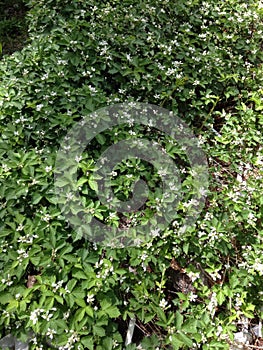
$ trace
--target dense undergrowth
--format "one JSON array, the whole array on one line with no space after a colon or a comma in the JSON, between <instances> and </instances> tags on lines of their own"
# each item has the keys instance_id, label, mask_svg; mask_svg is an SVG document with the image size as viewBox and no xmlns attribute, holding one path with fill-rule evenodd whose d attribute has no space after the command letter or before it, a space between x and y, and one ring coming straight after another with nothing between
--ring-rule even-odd
<instances>
[{"instance_id":1,"label":"dense undergrowth","mask_svg":"<svg viewBox=\"0 0 263 350\"><path fill-rule=\"evenodd\" d=\"M262 316L263 237L262 220L262 134L263 86L262 59L263 7L261 1L217 1L183 0L179 2L150 0L136 2L132 1L30 0L28 5L29 44L20 51L3 57L0 63L1 86L0 91L0 151L2 162L0 170L0 311L0 337L11 332L24 341L32 330L34 334L30 343L31 349L46 349L50 343L60 349L123 349L129 319L135 317L137 326L133 342L125 349L195 349L227 349L234 333L241 328L243 317L247 317L252 327ZM55 160L61 141L74 122L99 108L127 101L150 103L170 110L189 125L207 156L210 180L204 209L194 225L183 231L179 230L191 199L189 192L193 185L190 166L182 149L159 131L130 123L107 130L96 138L79 159L79 185L86 207L96 217L111 226L134 225L149 221L160 204L156 187L160 181L158 171L142 160L131 159L118 164L112 180L114 194L122 201L130 198L132 185L141 174L149 183L149 199L142 211L121 215L110 211L96 196L95 161L104 150L116 141L145 136L159 143L169 156L175 160L183 176L183 199L175 209L177 217L164 232L156 231L152 240L137 247L121 248L106 248L77 236L67 223L57 203L53 182Z\"/></svg>"}]
</instances>

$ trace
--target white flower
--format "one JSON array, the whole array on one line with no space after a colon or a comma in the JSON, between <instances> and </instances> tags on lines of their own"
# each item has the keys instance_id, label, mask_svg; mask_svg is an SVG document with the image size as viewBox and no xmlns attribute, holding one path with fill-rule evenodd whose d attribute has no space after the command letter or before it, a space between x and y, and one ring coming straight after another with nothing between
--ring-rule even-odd
<instances>
[{"instance_id":1,"label":"white flower","mask_svg":"<svg viewBox=\"0 0 263 350\"><path fill-rule=\"evenodd\" d=\"M64 282L63 280L60 281L52 283L52 287L54 288L53 291L55 292L60 288L61 288Z\"/></svg>"},{"instance_id":2,"label":"white flower","mask_svg":"<svg viewBox=\"0 0 263 350\"><path fill-rule=\"evenodd\" d=\"M41 77L41 80L46 80L48 78L48 74L47 73L45 74Z\"/></svg>"},{"instance_id":3,"label":"white flower","mask_svg":"<svg viewBox=\"0 0 263 350\"><path fill-rule=\"evenodd\" d=\"M94 299L94 296L95 295L91 294L87 296L86 300L88 304L94 303L92 302L96 299Z\"/></svg>"},{"instance_id":4,"label":"white flower","mask_svg":"<svg viewBox=\"0 0 263 350\"><path fill-rule=\"evenodd\" d=\"M48 222L50 221L51 217L49 214L45 214L42 219L43 221Z\"/></svg>"},{"instance_id":5,"label":"white flower","mask_svg":"<svg viewBox=\"0 0 263 350\"><path fill-rule=\"evenodd\" d=\"M51 321L49 320L53 317L53 313L49 313L49 311L46 312L46 313L42 315L42 318L48 321Z\"/></svg>"},{"instance_id":6,"label":"white flower","mask_svg":"<svg viewBox=\"0 0 263 350\"><path fill-rule=\"evenodd\" d=\"M63 320L67 320L69 318L70 314L70 312L68 311L64 313L63 314Z\"/></svg>"},{"instance_id":7,"label":"white flower","mask_svg":"<svg viewBox=\"0 0 263 350\"><path fill-rule=\"evenodd\" d=\"M197 295L192 292L189 294L189 300L190 302L194 302L198 297Z\"/></svg>"},{"instance_id":8,"label":"white flower","mask_svg":"<svg viewBox=\"0 0 263 350\"><path fill-rule=\"evenodd\" d=\"M5 172L7 172L11 169L5 164L3 164L2 166L2 170Z\"/></svg>"},{"instance_id":9,"label":"white flower","mask_svg":"<svg viewBox=\"0 0 263 350\"><path fill-rule=\"evenodd\" d=\"M263 276L263 262L262 264L258 258L255 260L255 262L253 266L254 269L258 272L260 276Z\"/></svg>"},{"instance_id":10,"label":"white flower","mask_svg":"<svg viewBox=\"0 0 263 350\"><path fill-rule=\"evenodd\" d=\"M46 166L45 169L46 172L50 172L52 170L52 166Z\"/></svg>"},{"instance_id":11,"label":"white flower","mask_svg":"<svg viewBox=\"0 0 263 350\"><path fill-rule=\"evenodd\" d=\"M19 224L18 228L17 226L17 231L22 231L24 227L22 224Z\"/></svg>"},{"instance_id":12,"label":"white flower","mask_svg":"<svg viewBox=\"0 0 263 350\"><path fill-rule=\"evenodd\" d=\"M167 170L166 170L161 167L158 171L157 170L158 175L162 177L167 175Z\"/></svg>"},{"instance_id":13,"label":"white flower","mask_svg":"<svg viewBox=\"0 0 263 350\"><path fill-rule=\"evenodd\" d=\"M113 348L117 347L118 346L118 342L119 341L115 340L113 342Z\"/></svg>"},{"instance_id":14,"label":"white flower","mask_svg":"<svg viewBox=\"0 0 263 350\"><path fill-rule=\"evenodd\" d=\"M144 252L141 257L141 260L144 261L147 259L148 255Z\"/></svg>"},{"instance_id":15,"label":"white flower","mask_svg":"<svg viewBox=\"0 0 263 350\"><path fill-rule=\"evenodd\" d=\"M167 302L164 298L160 301L159 306L163 309L167 306L168 302Z\"/></svg>"},{"instance_id":16,"label":"white flower","mask_svg":"<svg viewBox=\"0 0 263 350\"><path fill-rule=\"evenodd\" d=\"M187 274L190 278L192 282L193 282L200 277L200 273L197 272L197 273L191 271L188 273Z\"/></svg>"},{"instance_id":17,"label":"white flower","mask_svg":"<svg viewBox=\"0 0 263 350\"><path fill-rule=\"evenodd\" d=\"M96 88L91 86L90 84L88 87L90 91L91 92L96 93L97 92Z\"/></svg>"},{"instance_id":18,"label":"white flower","mask_svg":"<svg viewBox=\"0 0 263 350\"><path fill-rule=\"evenodd\" d=\"M56 334L56 331L53 329L48 328L46 335L51 339L53 339L54 334Z\"/></svg>"},{"instance_id":19,"label":"white flower","mask_svg":"<svg viewBox=\"0 0 263 350\"><path fill-rule=\"evenodd\" d=\"M160 229L153 229L153 231L152 229L150 233L152 237L156 237L159 236L160 232Z\"/></svg>"},{"instance_id":20,"label":"white flower","mask_svg":"<svg viewBox=\"0 0 263 350\"><path fill-rule=\"evenodd\" d=\"M32 311L30 316L30 320L32 321L34 325L38 322L38 316L41 315L39 314L45 310L42 309L36 309Z\"/></svg>"},{"instance_id":21,"label":"white flower","mask_svg":"<svg viewBox=\"0 0 263 350\"><path fill-rule=\"evenodd\" d=\"M78 164L82 159L82 156L76 156L75 159L75 160Z\"/></svg>"},{"instance_id":22,"label":"white flower","mask_svg":"<svg viewBox=\"0 0 263 350\"><path fill-rule=\"evenodd\" d=\"M217 301L216 294L217 293L213 292L209 303L207 306L207 310L208 309L212 316L213 317L215 313L216 305L217 307Z\"/></svg>"},{"instance_id":23,"label":"white flower","mask_svg":"<svg viewBox=\"0 0 263 350\"><path fill-rule=\"evenodd\" d=\"M44 105L43 104L39 104L37 105L36 106L36 110L39 111L43 108Z\"/></svg>"},{"instance_id":24,"label":"white flower","mask_svg":"<svg viewBox=\"0 0 263 350\"><path fill-rule=\"evenodd\" d=\"M207 195L208 191L204 188L200 187L202 188L199 188L199 192L201 196L203 196Z\"/></svg>"},{"instance_id":25,"label":"white flower","mask_svg":"<svg viewBox=\"0 0 263 350\"><path fill-rule=\"evenodd\" d=\"M74 194L72 192L68 192L66 195L67 202L68 201L69 201L73 199L74 198Z\"/></svg>"}]
</instances>

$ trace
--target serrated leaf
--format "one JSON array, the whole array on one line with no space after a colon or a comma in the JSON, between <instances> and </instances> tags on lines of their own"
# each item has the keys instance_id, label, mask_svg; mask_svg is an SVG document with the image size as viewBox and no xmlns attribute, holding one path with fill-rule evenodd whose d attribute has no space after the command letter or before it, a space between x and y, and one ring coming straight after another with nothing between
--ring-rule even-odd
<instances>
[{"instance_id":1,"label":"serrated leaf","mask_svg":"<svg viewBox=\"0 0 263 350\"><path fill-rule=\"evenodd\" d=\"M109 321L109 319L107 315L103 313L98 315L98 319L96 323L96 325L101 326L108 325Z\"/></svg>"},{"instance_id":2,"label":"serrated leaf","mask_svg":"<svg viewBox=\"0 0 263 350\"><path fill-rule=\"evenodd\" d=\"M155 316L155 314L149 314L144 317L144 322L147 323L151 321Z\"/></svg>"},{"instance_id":3,"label":"serrated leaf","mask_svg":"<svg viewBox=\"0 0 263 350\"><path fill-rule=\"evenodd\" d=\"M7 312L13 311L18 308L19 302L16 300L11 300L7 306L6 309Z\"/></svg>"},{"instance_id":4,"label":"serrated leaf","mask_svg":"<svg viewBox=\"0 0 263 350\"><path fill-rule=\"evenodd\" d=\"M68 294L67 296L66 294L66 298L69 300L67 302L70 308L72 308L75 303L75 299L72 294Z\"/></svg>"},{"instance_id":5,"label":"serrated leaf","mask_svg":"<svg viewBox=\"0 0 263 350\"><path fill-rule=\"evenodd\" d=\"M88 183L91 189L97 192L98 192L98 185L96 180L94 180L91 176L88 181Z\"/></svg>"},{"instance_id":6,"label":"serrated leaf","mask_svg":"<svg viewBox=\"0 0 263 350\"><path fill-rule=\"evenodd\" d=\"M244 316L248 318L252 318L250 319L254 318L255 315L251 312L244 310L246 311L243 311Z\"/></svg>"},{"instance_id":7,"label":"serrated leaf","mask_svg":"<svg viewBox=\"0 0 263 350\"><path fill-rule=\"evenodd\" d=\"M92 307L88 306L86 306L85 309L86 314L91 317L93 317L93 311Z\"/></svg>"},{"instance_id":8,"label":"serrated leaf","mask_svg":"<svg viewBox=\"0 0 263 350\"><path fill-rule=\"evenodd\" d=\"M52 327L53 328L57 330L59 329L64 331L66 329L67 325L68 324L64 321L66 320L59 319L55 319L57 320L53 320L51 323Z\"/></svg>"},{"instance_id":9,"label":"serrated leaf","mask_svg":"<svg viewBox=\"0 0 263 350\"><path fill-rule=\"evenodd\" d=\"M94 346L93 337L82 337L81 339L81 343L83 344L86 349L93 350L94 348Z\"/></svg>"},{"instance_id":10,"label":"serrated leaf","mask_svg":"<svg viewBox=\"0 0 263 350\"><path fill-rule=\"evenodd\" d=\"M73 272L73 277L75 277L77 279L88 279L87 275L82 271L80 270L78 271L74 273Z\"/></svg>"},{"instance_id":11,"label":"serrated leaf","mask_svg":"<svg viewBox=\"0 0 263 350\"><path fill-rule=\"evenodd\" d=\"M63 298L61 296L57 295L55 295L55 299L61 304L65 303L64 302Z\"/></svg>"},{"instance_id":12,"label":"serrated leaf","mask_svg":"<svg viewBox=\"0 0 263 350\"><path fill-rule=\"evenodd\" d=\"M20 310L20 311L25 312L27 308L27 304L25 300L21 300L19 304Z\"/></svg>"},{"instance_id":13,"label":"serrated leaf","mask_svg":"<svg viewBox=\"0 0 263 350\"><path fill-rule=\"evenodd\" d=\"M192 347L193 346L193 342L188 336L183 333L179 331L177 335L177 338L181 341L183 341L181 342L189 347Z\"/></svg>"},{"instance_id":14,"label":"serrated leaf","mask_svg":"<svg viewBox=\"0 0 263 350\"><path fill-rule=\"evenodd\" d=\"M77 182L77 186L80 187L85 183L89 180L88 179L84 177L81 177Z\"/></svg>"},{"instance_id":15,"label":"serrated leaf","mask_svg":"<svg viewBox=\"0 0 263 350\"><path fill-rule=\"evenodd\" d=\"M222 305L225 300L225 296L223 291L224 290L220 289L216 296L218 303L218 305Z\"/></svg>"},{"instance_id":16,"label":"serrated leaf","mask_svg":"<svg viewBox=\"0 0 263 350\"><path fill-rule=\"evenodd\" d=\"M10 302L10 301L13 297L11 293L3 292L5 293L1 292L0 297L0 304L6 304Z\"/></svg>"},{"instance_id":17,"label":"serrated leaf","mask_svg":"<svg viewBox=\"0 0 263 350\"><path fill-rule=\"evenodd\" d=\"M120 316L120 312L118 308L116 307L118 306L112 306L108 308L106 308L108 309L104 311L110 316L108 317L115 318L116 318Z\"/></svg>"},{"instance_id":18,"label":"serrated leaf","mask_svg":"<svg viewBox=\"0 0 263 350\"><path fill-rule=\"evenodd\" d=\"M173 334L171 337L171 342L174 350L179 350L183 343L181 343L183 342L179 340L176 335Z\"/></svg>"},{"instance_id":19,"label":"serrated leaf","mask_svg":"<svg viewBox=\"0 0 263 350\"><path fill-rule=\"evenodd\" d=\"M177 330L180 330L183 322L183 317L179 311L176 311L175 322L175 326Z\"/></svg>"},{"instance_id":20,"label":"serrated leaf","mask_svg":"<svg viewBox=\"0 0 263 350\"><path fill-rule=\"evenodd\" d=\"M78 309L75 314L74 319L75 322L79 322L82 321L83 317L84 319L85 313L85 308L81 308L83 309Z\"/></svg>"},{"instance_id":21,"label":"serrated leaf","mask_svg":"<svg viewBox=\"0 0 263 350\"><path fill-rule=\"evenodd\" d=\"M86 303L85 303L84 299L75 299L75 303L79 306L85 308L86 307Z\"/></svg>"},{"instance_id":22,"label":"serrated leaf","mask_svg":"<svg viewBox=\"0 0 263 350\"><path fill-rule=\"evenodd\" d=\"M42 194L38 193L34 193L32 200L32 204L38 204L41 200L43 198Z\"/></svg>"},{"instance_id":23,"label":"serrated leaf","mask_svg":"<svg viewBox=\"0 0 263 350\"><path fill-rule=\"evenodd\" d=\"M37 256L33 257L30 257L30 259L31 263L35 266L38 266L41 260L41 257Z\"/></svg>"},{"instance_id":24,"label":"serrated leaf","mask_svg":"<svg viewBox=\"0 0 263 350\"><path fill-rule=\"evenodd\" d=\"M93 325L93 331L94 335L98 335L100 337L104 337L105 335L105 329L99 326L95 325Z\"/></svg>"},{"instance_id":25,"label":"serrated leaf","mask_svg":"<svg viewBox=\"0 0 263 350\"><path fill-rule=\"evenodd\" d=\"M67 287L70 292L72 291L75 286L77 282L77 280L75 279L70 279L67 284Z\"/></svg>"},{"instance_id":26,"label":"serrated leaf","mask_svg":"<svg viewBox=\"0 0 263 350\"><path fill-rule=\"evenodd\" d=\"M184 322L184 323L181 329L183 329L181 330L187 333L197 333L197 320L193 319L191 319Z\"/></svg>"},{"instance_id":27,"label":"serrated leaf","mask_svg":"<svg viewBox=\"0 0 263 350\"><path fill-rule=\"evenodd\" d=\"M104 298L101 302L101 307L103 312L106 313L109 317L113 318L117 318L120 314L119 310L118 310L117 306L112 305L110 302L105 299Z\"/></svg>"}]
</instances>

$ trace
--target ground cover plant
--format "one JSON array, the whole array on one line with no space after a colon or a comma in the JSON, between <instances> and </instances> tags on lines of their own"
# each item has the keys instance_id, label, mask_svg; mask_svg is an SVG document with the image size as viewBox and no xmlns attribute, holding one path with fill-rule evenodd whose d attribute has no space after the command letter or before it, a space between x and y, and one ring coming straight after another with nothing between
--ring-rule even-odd
<instances>
[{"instance_id":1,"label":"ground cover plant","mask_svg":"<svg viewBox=\"0 0 263 350\"><path fill-rule=\"evenodd\" d=\"M244 317L248 319L249 330L262 318L263 235L262 222L262 109L263 84L262 63L263 4L259 1L219 1L183 0L178 3L170 0L122 1L28 0L29 43L21 51L3 57L0 63L0 151L2 164L0 170L0 311L0 338L11 332L24 341L30 336L30 349L46 349L53 346L59 349L123 349L129 320L136 317L136 328L132 343L125 349L228 349L234 334L244 326ZM151 240L136 247L104 247L79 236L67 223L59 205L54 188L54 171L56 156L63 138L71 127L84 116L103 107L126 101L150 103L170 110L188 124L207 157L210 178L204 210L193 225L181 230L191 198L194 185L190 166L184 151L176 142L153 128L127 122L97 135L78 160L78 186L87 210L104 223L116 227L142 224L150 220L161 204L159 198L160 170L139 159L127 159L117 164L112 175L112 190L119 200L130 199L133 182L142 176L149 185L149 197L142 210L122 215L102 204L96 194L96 158L116 141L145 137L159 144L176 163L181 174L183 198L175 209L177 218L163 232L157 229ZM255 345L261 339L253 339Z\"/></svg>"}]
</instances>

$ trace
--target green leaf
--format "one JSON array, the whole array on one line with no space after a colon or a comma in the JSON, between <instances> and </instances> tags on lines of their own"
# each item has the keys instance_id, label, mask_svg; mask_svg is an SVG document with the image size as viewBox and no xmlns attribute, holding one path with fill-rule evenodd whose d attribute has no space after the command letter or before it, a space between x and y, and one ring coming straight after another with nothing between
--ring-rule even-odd
<instances>
[{"instance_id":1,"label":"green leaf","mask_svg":"<svg viewBox=\"0 0 263 350\"><path fill-rule=\"evenodd\" d=\"M97 141L102 145L104 145L106 141L106 139L104 135L100 134L99 133L96 137Z\"/></svg>"},{"instance_id":2,"label":"green leaf","mask_svg":"<svg viewBox=\"0 0 263 350\"><path fill-rule=\"evenodd\" d=\"M183 341L181 342L189 347L192 347L193 345L193 341L186 335L180 331L179 331L177 335L177 338L181 341Z\"/></svg>"},{"instance_id":3,"label":"green leaf","mask_svg":"<svg viewBox=\"0 0 263 350\"><path fill-rule=\"evenodd\" d=\"M96 180L91 176L88 180L88 183L91 189L97 192L98 192L98 185Z\"/></svg>"},{"instance_id":4,"label":"green leaf","mask_svg":"<svg viewBox=\"0 0 263 350\"><path fill-rule=\"evenodd\" d=\"M43 197L43 195L39 193L34 193L32 197L32 204L34 204L34 205L39 203Z\"/></svg>"},{"instance_id":5,"label":"green leaf","mask_svg":"<svg viewBox=\"0 0 263 350\"><path fill-rule=\"evenodd\" d=\"M84 346L86 348L90 350L94 350L94 344L93 337L91 336L89 337L83 337L81 338L81 342Z\"/></svg>"},{"instance_id":6,"label":"green leaf","mask_svg":"<svg viewBox=\"0 0 263 350\"><path fill-rule=\"evenodd\" d=\"M74 319L75 322L79 322L84 318L85 314L85 308L80 308L82 309L78 309L75 314Z\"/></svg>"},{"instance_id":7,"label":"green leaf","mask_svg":"<svg viewBox=\"0 0 263 350\"><path fill-rule=\"evenodd\" d=\"M104 326L108 325L109 321L109 319L107 315L103 313L98 313L98 319L96 323L96 325L100 326Z\"/></svg>"},{"instance_id":8,"label":"green leaf","mask_svg":"<svg viewBox=\"0 0 263 350\"><path fill-rule=\"evenodd\" d=\"M40 256L36 256L34 257L30 257L30 259L31 263L35 266L38 266L41 260L41 257Z\"/></svg>"},{"instance_id":9,"label":"green leaf","mask_svg":"<svg viewBox=\"0 0 263 350\"><path fill-rule=\"evenodd\" d=\"M183 342L182 341L178 339L177 335L173 334L172 336L171 334L171 342L174 350L179 350L183 344Z\"/></svg>"},{"instance_id":10,"label":"green leaf","mask_svg":"<svg viewBox=\"0 0 263 350\"><path fill-rule=\"evenodd\" d=\"M25 300L21 300L19 304L20 310L20 311L25 312L27 308L27 304Z\"/></svg>"},{"instance_id":11,"label":"green leaf","mask_svg":"<svg viewBox=\"0 0 263 350\"><path fill-rule=\"evenodd\" d=\"M145 314L144 321L146 323L147 323L151 321L155 316L155 314L147 314L146 316Z\"/></svg>"},{"instance_id":12,"label":"green leaf","mask_svg":"<svg viewBox=\"0 0 263 350\"><path fill-rule=\"evenodd\" d=\"M93 308L89 306L86 306L85 309L86 314L91 317L93 317Z\"/></svg>"},{"instance_id":13,"label":"green leaf","mask_svg":"<svg viewBox=\"0 0 263 350\"><path fill-rule=\"evenodd\" d=\"M0 304L5 304L9 303L12 299L13 297L11 293L5 292L1 292L0 295Z\"/></svg>"},{"instance_id":14,"label":"green leaf","mask_svg":"<svg viewBox=\"0 0 263 350\"><path fill-rule=\"evenodd\" d=\"M83 307L84 309L86 306L86 304L84 300L82 299L75 299L75 303L79 306Z\"/></svg>"},{"instance_id":15,"label":"green leaf","mask_svg":"<svg viewBox=\"0 0 263 350\"><path fill-rule=\"evenodd\" d=\"M72 291L75 286L77 282L77 279L70 279L67 284L67 287L70 292L72 292Z\"/></svg>"},{"instance_id":16,"label":"green leaf","mask_svg":"<svg viewBox=\"0 0 263 350\"><path fill-rule=\"evenodd\" d=\"M55 299L61 304L64 304L64 300L61 296L57 295L55 295Z\"/></svg>"},{"instance_id":17,"label":"green leaf","mask_svg":"<svg viewBox=\"0 0 263 350\"><path fill-rule=\"evenodd\" d=\"M65 320L61 319L55 319L57 320L52 320L52 328L57 329L55 330L60 331L57 333L62 333L62 331L64 332L67 326L67 324Z\"/></svg>"},{"instance_id":18,"label":"green leaf","mask_svg":"<svg viewBox=\"0 0 263 350\"><path fill-rule=\"evenodd\" d=\"M113 342L112 338L108 337L107 337L103 339L103 348L106 350L112 350L113 348Z\"/></svg>"},{"instance_id":19,"label":"green leaf","mask_svg":"<svg viewBox=\"0 0 263 350\"><path fill-rule=\"evenodd\" d=\"M87 179L89 178L82 177L77 181L77 186L80 187L89 180Z\"/></svg>"},{"instance_id":20,"label":"green leaf","mask_svg":"<svg viewBox=\"0 0 263 350\"><path fill-rule=\"evenodd\" d=\"M73 290L72 295L78 299L84 299L86 295L86 293L82 290L79 288L77 288Z\"/></svg>"},{"instance_id":21,"label":"green leaf","mask_svg":"<svg viewBox=\"0 0 263 350\"><path fill-rule=\"evenodd\" d=\"M84 271L79 270L79 271L73 273L73 277L75 277L77 279L88 279L88 278Z\"/></svg>"},{"instance_id":22,"label":"green leaf","mask_svg":"<svg viewBox=\"0 0 263 350\"><path fill-rule=\"evenodd\" d=\"M73 307L75 303L75 299L73 295L72 294L67 294L69 295L66 295L67 300L68 298L68 304L71 309Z\"/></svg>"},{"instance_id":23,"label":"green leaf","mask_svg":"<svg viewBox=\"0 0 263 350\"><path fill-rule=\"evenodd\" d=\"M108 315L112 318L116 318L120 315L120 311L118 310L117 306L112 305L110 302L105 299L103 299L101 303L101 305L102 311Z\"/></svg>"},{"instance_id":24,"label":"green leaf","mask_svg":"<svg viewBox=\"0 0 263 350\"><path fill-rule=\"evenodd\" d=\"M197 333L197 320L193 319L190 319L185 322L184 323L181 329L183 332L190 333Z\"/></svg>"},{"instance_id":25,"label":"green leaf","mask_svg":"<svg viewBox=\"0 0 263 350\"><path fill-rule=\"evenodd\" d=\"M116 307L118 306L112 306L108 308L104 311L110 316L108 317L115 318L116 318L120 316L120 312L118 308Z\"/></svg>"},{"instance_id":26,"label":"green leaf","mask_svg":"<svg viewBox=\"0 0 263 350\"><path fill-rule=\"evenodd\" d=\"M95 325L93 325L93 331L94 335L96 335L100 337L104 337L105 335L105 329L99 326Z\"/></svg>"},{"instance_id":27,"label":"green leaf","mask_svg":"<svg viewBox=\"0 0 263 350\"><path fill-rule=\"evenodd\" d=\"M14 299L10 301L6 308L6 311L9 312L13 311L17 309L19 304L18 300L14 300Z\"/></svg>"},{"instance_id":28,"label":"green leaf","mask_svg":"<svg viewBox=\"0 0 263 350\"><path fill-rule=\"evenodd\" d=\"M216 297L219 305L222 305L225 300L225 298L224 291L221 289L220 289L217 294Z\"/></svg>"},{"instance_id":29,"label":"green leaf","mask_svg":"<svg viewBox=\"0 0 263 350\"><path fill-rule=\"evenodd\" d=\"M183 252L186 254L188 254L189 248L189 243L184 243L183 246Z\"/></svg>"},{"instance_id":30,"label":"green leaf","mask_svg":"<svg viewBox=\"0 0 263 350\"><path fill-rule=\"evenodd\" d=\"M180 330L183 322L183 318L182 314L178 311L176 311L175 322L175 326L177 330Z\"/></svg>"}]
</instances>

